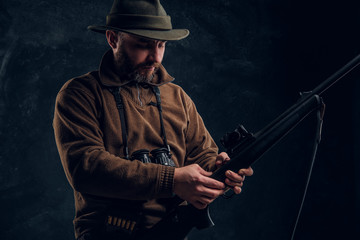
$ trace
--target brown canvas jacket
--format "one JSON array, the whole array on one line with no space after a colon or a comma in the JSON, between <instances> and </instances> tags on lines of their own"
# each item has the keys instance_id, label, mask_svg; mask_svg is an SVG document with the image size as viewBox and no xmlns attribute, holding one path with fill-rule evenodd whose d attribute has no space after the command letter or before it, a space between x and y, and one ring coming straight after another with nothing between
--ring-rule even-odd
<instances>
[{"instance_id":1,"label":"brown canvas jacket","mask_svg":"<svg viewBox=\"0 0 360 240\"><path fill-rule=\"evenodd\" d=\"M124 105L128 132L128 142L130 154L136 150L143 149L153 150L164 146L161 132L158 108L148 103L156 103L156 98L151 88L128 83L121 80L112 70L112 52L108 51L104 56L101 62L99 71L95 71L70 80L62 87L57 96L53 124L57 146L67 179L74 190L76 215L74 221L76 237L103 224L109 212L123 209L136 211L140 210L144 212L144 226L148 227L154 224L166 211L166 199L173 196L173 182L174 168L151 163L145 164L137 160L131 161L123 158L123 143L119 113L112 93L108 90L108 86L121 86L120 92L122 96ZM164 124L168 142L171 148L172 157L177 167L197 163L207 170L213 169L215 160L218 150L206 128L191 99L180 87L172 83L173 79L161 65L152 83L160 87Z\"/></svg>"}]
</instances>

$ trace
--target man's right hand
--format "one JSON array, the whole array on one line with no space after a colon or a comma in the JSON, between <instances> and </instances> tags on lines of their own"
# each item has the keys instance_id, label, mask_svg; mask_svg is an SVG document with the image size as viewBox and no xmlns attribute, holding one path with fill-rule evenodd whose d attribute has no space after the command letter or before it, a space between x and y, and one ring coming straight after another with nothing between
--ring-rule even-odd
<instances>
[{"instance_id":1,"label":"man's right hand","mask_svg":"<svg viewBox=\"0 0 360 240\"><path fill-rule=\"evenodd\" d=\"M197 164L191 164L191 165L175 169L174 178L174 193L182 199L187 201L195 207L199 209L203 209L220 195L224 194L225 188L225 184L209 177L213 173L208 172L203 169Z\"/></svg>"}]
</instances>

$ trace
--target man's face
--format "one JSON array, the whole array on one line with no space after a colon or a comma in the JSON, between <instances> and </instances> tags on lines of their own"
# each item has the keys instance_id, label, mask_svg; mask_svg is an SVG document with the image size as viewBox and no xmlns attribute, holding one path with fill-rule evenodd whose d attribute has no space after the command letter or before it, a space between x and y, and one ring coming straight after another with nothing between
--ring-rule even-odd
<instances>
[{"instance_id":1,"label":"man's face","mask_svg":"<svg viewBox=\"0 0 360 240\"><path fill-rule=\"evenodd\" d=\"M117 69L120 75L125 76L131 80L138 82L149 82L152 80L155 73L159 67L162 61L165 50L165 41L154 40L138 37L134 35L123 33L118 34L118 48L114 49L115 63Z\"/></svg>"}]
</instances>

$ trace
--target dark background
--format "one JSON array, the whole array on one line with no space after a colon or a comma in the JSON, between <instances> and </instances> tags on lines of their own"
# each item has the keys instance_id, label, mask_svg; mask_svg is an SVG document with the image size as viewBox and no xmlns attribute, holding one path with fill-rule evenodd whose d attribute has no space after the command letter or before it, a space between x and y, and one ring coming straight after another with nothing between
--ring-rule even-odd
<instances>
[{"instance_id":1,"label":"dark background","mask_svg":"<svg viewBox=\"0 0 360 240\"><path fill-rule=\"evenodd\" d=\"M255 133L297 100L298 92L311 90L348 61L360 53L360 7L356 0L333 1L239 0L188 0L178 1L162 0L163 4L176 28L188 28L192 34L183 41L168 43L164 64L168 71L193 99L209 130L217 142L226 131L231 131L241 122L249 130ZM72 191L65 178L54 141L52 126L53 111L56 94L66 80L97 68L102 55L108 48L103 35L87 31L86 27L91 24L103 24L113 1L94 0L60 0L37 1L0 0L0 202L0 239L73 239L72 219L74 214ZM327 105L322 138L303 210L294 239L359 239L360 196L359 129L360 102L358 98L360 71L356 70L325 93L323 97ZM211 213L216 224L214 228L201 231L194 230L190 235L190 239L234 239L255 240L290 239L309 169L315 122L312 115L253 166L255 174L247 179L242 194L229 200L219 199L211 205Z\"/></svg>"}]
</instances>

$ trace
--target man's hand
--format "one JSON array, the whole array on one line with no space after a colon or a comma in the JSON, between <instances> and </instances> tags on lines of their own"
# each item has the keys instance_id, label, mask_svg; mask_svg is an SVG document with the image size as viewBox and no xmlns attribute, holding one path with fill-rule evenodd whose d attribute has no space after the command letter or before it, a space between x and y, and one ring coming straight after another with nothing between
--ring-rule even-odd
<instances>
[{"instance_id":1,"label":"man's hand","mask_svg":"<svg viewBox=\"0 0 360 240\"><path fill-rule=\"evenodd\" d=\"M245 179L245 176L249 176L253 175L253 169L250 167L246 169L241 169L236 173L230 170L226 171L226 176L225 183L229 186L233 188L235 194L240 194L241 192L241 188ZM216 160L216 164L217 168L219 168L231 159L229 157L224 151L217 156Z\"/></svg>"},{"instance_id":2,"label":"man's hand","mask_svg":"<svg viewBox=\"0 0 360 240\"><path fill-rule=\"evenodd\" d=\"M174 193L181 198L187 201L195 207L199 209L203 209L220 195L224 194L225 184L208 177L213 173L208 172L203 169L197 164L191 164L191 165L175 169L174 178Z\"/></svg>"}]
</instances>

